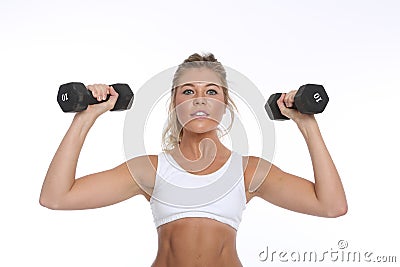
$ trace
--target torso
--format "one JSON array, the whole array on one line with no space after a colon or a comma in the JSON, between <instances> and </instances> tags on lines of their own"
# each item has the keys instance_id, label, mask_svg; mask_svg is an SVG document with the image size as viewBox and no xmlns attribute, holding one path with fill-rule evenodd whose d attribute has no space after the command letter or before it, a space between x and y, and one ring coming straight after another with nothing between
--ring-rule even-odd
<instances>
[{"instance_id":1,"label":"torso","mask_svg":"<svg viewBox=\"0 0 400 267\"><path fill-rule=\"evenodd\" d=\"M158 237L158 250L156 258L151 267L159 267L172 266L176 267L199 266L222 266L238 267L242 266L238 257L236 249L236 230L228 225L209 218L183 218L157 227ZM211 173L219 169L225 163L229 156L217 160L206 169L197 174L201 175ZM244 175L244 179L246 192L246 200L247 204L251 200L252 196L248 191L250 180L246 174L245 166L247 165L248 157L243 157ZM156 170L158 161L157 154L149 156L151 162L154 167L153 170ZM151 191L150 194L144 194L145 198L150 201L151 195ZM153 178L153 186L154 188L155 171L151 175ZM150 184L148 187L153 188Z\"/></svg>"}]
</instances>

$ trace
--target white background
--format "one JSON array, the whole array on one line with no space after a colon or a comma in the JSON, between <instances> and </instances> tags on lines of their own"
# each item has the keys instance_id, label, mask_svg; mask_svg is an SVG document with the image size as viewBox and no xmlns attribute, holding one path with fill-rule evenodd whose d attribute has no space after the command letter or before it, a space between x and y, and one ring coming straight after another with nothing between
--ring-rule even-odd
<instances>
[{"instance_id":1,"label":"white background","mask_svg":"<svg viewBox=\"0 0 400 267\"><path fill-rule=\"evenodd\" d=\"M65 82L80 81L86 84L124 82L129 83L135 92L149 79L164 69L177 65L194 52L212 52L222 63L243 73L255 83L266 98L275 91L289 91L307 83L321 83L327 90L331 100L324 113L317 116L324 137L341 175L347 194L349 210L345 216L333 220L298 214L275 207L261 199L253 199L246 208L237 236L237 251L244 266L258 266L279 265L279 259L259 261L258 254L268 246L270 251L304 251L330 252L338 250L337 242L345 239L348 243L347 251L374 252L373 256L395 254L400 262L398 219L399 190L398 153L399 149L398 110L400 82L400 3L394 0L368 1L196 1L20 1L3 0L0 4L0 74L2 95L1 130L0 243L0 266L150 266L156 256L157 238L149 204L143 197L135 197L125 202L102 209L81 211L51 211L40 206L38 202L41 185L52 157L74 115L62 113L56 101L58 86ZM89 134L78 163L77 176L112 168L125 160L123 145L124 112L116 114L109 112L98 120ZM280 122L275 125L277 139L274 163L286 171L312 179L312 171L306 147L299 132L293 122ZM280 265L304 266L290 261ZM340 263L344 266L362 266L362 264ZM333 264L327 258L321 266Z\"/></svg>"}]
</instances>

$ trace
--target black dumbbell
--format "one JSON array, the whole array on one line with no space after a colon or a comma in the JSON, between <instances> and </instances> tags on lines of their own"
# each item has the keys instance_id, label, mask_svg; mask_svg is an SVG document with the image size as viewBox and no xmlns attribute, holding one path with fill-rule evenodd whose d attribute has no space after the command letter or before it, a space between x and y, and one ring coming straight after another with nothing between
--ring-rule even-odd
<instances>
[{"instance_id":1,"label":"black dumbbell","mask_svg":"<svg viewBox=\"0 0 400 267\"><path fill-rule=\"evenodd\" d=\"M323 86L314 84L307 84L300 87L296 94L294 98L294 104L293 108L304 114L315 114L323 112L329 100L329 98ZM288 120L289 118L285 116L281 113L279 108L276 102L280 97L282 93L276 93L271 95L265 105L265 109L268 115L271 120Z\"/></svg>"},{"instance_id":2,"label":"black dumbbell","mask_svg":"<svg viewBox=\"0 0 400 267\"><path fill-rule=\"evenodd\" d=\"M64 112L79 112L87 109L88 105L96 104L104 102L109 99L109 94L106 99L107 100L99 101L93 97L92 93L86 87L83 83L75 82L70 82L72 83L67 83L60 86L57 97L57 101ZM119 84L113 84L111 85L114 89L119 95L114 108L110 111L114 111L125 110L130 109L132 105L134 96L134 95L128 84Z\"/></svg>"}]
</instances>

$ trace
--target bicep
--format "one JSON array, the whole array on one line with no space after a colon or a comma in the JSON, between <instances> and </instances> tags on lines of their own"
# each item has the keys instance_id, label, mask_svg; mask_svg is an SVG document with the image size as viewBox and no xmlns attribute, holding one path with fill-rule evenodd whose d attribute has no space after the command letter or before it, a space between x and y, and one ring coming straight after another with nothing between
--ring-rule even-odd
<instances>
[{"instance_id":1,"label":"bicep","mask_svg":"<svg viewBox=\"0 0 400 267\"><path fill-rule=\"evenodd\" d=\"M286 209L302 213L320 216L321 212L322 212L315 192L314 183L310 181L300 177L283 171L271 163L270 168L267 173L265 178L255 192L255 195L273 204Z\"/></svg>"},{"instance_id":2,"label":"bicep","mask_svg":"<svg viewBox=\"0 0 400 267\"><path fill-rule=\"evenodd\" d=\"M63 209L87 209L103 207L117 203L127 199L135 195L142 193L142 191L133 178L126 163L123 163L115 168L97 173L92 174L76 179L71 189L64 198L63 205Z\"/></svg>"}]
</instances>

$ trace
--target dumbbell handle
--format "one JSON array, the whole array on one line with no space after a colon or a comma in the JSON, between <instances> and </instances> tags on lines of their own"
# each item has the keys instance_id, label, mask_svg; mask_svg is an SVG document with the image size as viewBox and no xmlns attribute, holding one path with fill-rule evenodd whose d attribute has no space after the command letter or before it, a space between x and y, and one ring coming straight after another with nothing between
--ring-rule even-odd
<instances>
[{"instance_id":1,"label":"dumbbell handle","mask_svg":"<svg viewBox=\"0 0 400 267\"><path fill-rule=\"evenodd\" d=\"M131 107L133 100L133 94L128 84L120 83L110 85L119 95L117 101L114 107L111 111L119 111L128 109ZM92 104L96 104L104 102L109 100L110 96L109 94L107 95L105 100L98 101L97 99L93 97L92 93L90 91L90 97L92 98L89 103L95 102ZM126 107L125 105L121 106L121 103L124 101L129 104ZM124 93L122 91L123 89Z\"/></svg>"},{"instance_id":2,"label":"dumbbell handle","mask_svg":"<svg viewBox=\"0 0 400 267\"><path fill-rule=\"evenodd\" d=\"M313 96L314 101L317 103L320 101L322 101L322 99L319 93L317 91ZM294 101L291 107L287 107L287 108L294 109L298 109L296 105L296 101L298 94L299 91L295 94ZM277 99L279 99L281 97L282 93L275 93ZM302 113L309 114L314 114L313 112L309 112L309 113L305 111L301 111Z\"/></svg>"},{"instance_id":3,"label":"dumbbell handle","mask_svg":"<svg viewBox=\"0 0 400 267\"><path fill-rule=\"evenodd\" d=\"M270 119L275 120L289 120L289 118L282 114L276 102L281 97L282 93L275 93L270 96L269 101L268 99L269 104L267 103L265 104L265 108ZM297 109L295 102L293 102L293 106L287 108L293 109Z\"/></svg>"},{"instance_id":4,"label":"dumbbell handle","mask_svg":"<svg viewBox=\"0 0 400 267\"><path fill-rule=\"evenodd\" d=\"M296 109L297 110L296 104L295 101L294 101L291 107L287 107L287 108L292 109ZM277 100L278 99L281 97L282 93L276 93L274 94Z\"/></svg>"},{"instance_id":5,"label":"dumbbell handle","mask_svg":"<svg viewBox=\"0 0 400 267\"><path fill-rule=\"evenodd\" d=\"M89 105L97 104L105 102L109 100L110 96L110 94L107 94L106 99L104 100L98 101L97 98L93 97L92 93L89 89L88 92L89 90L89 94L85 96L86 102ZM116 89L113 87L116 92L118 93L117 89ZM113 85L109 85L111 86L115 86L115 84Z\"/></svg>"}]
</instances>

